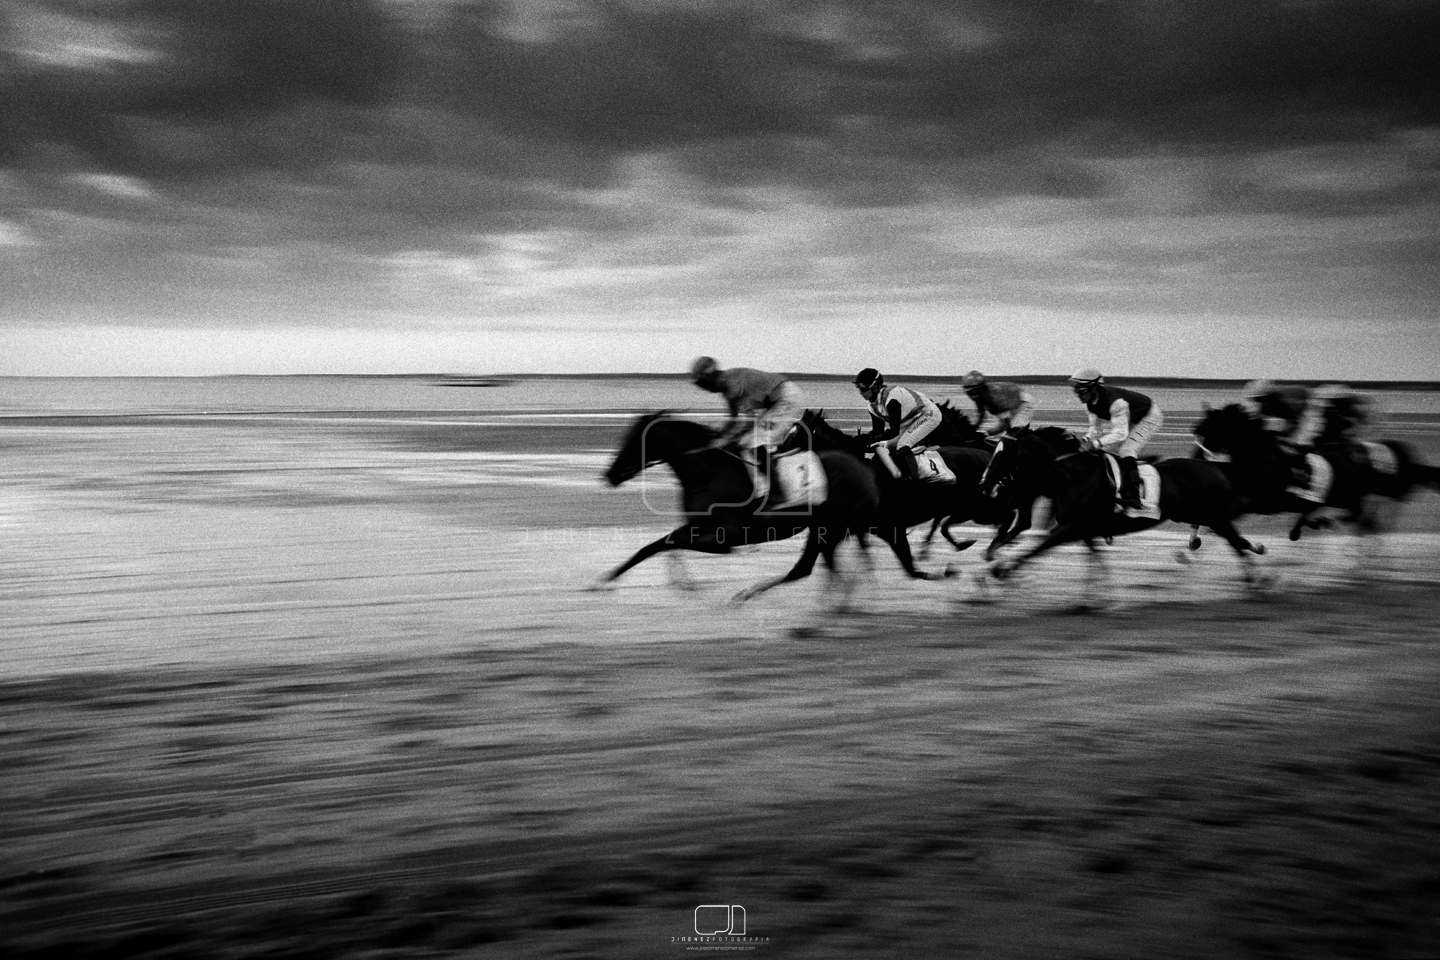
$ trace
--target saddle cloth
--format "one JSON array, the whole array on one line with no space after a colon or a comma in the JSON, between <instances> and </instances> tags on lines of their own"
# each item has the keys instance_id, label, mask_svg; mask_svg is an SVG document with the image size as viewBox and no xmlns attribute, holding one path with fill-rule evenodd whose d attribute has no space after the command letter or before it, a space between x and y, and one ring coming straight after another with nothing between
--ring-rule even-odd
<instances>
[{"instance_id":1,"label":"saddle cloth","mask_svg":"<svg viewBox=\"0 0 1440 960\"><path fill-rule=\"evenodd\" d=\"M1362 441L1360 445L1364 448L1370 467L1376 472L1390 476L1395 475L1399 469L1399 460L1393 450L1387 445L1373 442Z\"/></svg>"},{"instance_id":2,"label":"saddle cloth","mask_svg":"<svg viewBox=\"0 0 1440 960\"><path fill-rule=\"evenodd\" d=\"M817 506L823 503L828 495L828 483L825 471L818 455L814 451L800 450L778 455L772 460L772 474L779 488L779 495L785 506L797 506L803 504Z\"/></svg>"},{"instance_id":3,"label":"saddle cloth","mask_svg":"<svg viewBox=\"0 0 1440 960\"><path fill-rule=\"evenodd\" d=\"M1313 503L1324 504L1328 496L1333 479L1333 468L1327 459L1316 453L1308 453L1305 458L1309 477L1308 486L1295 485L1287 489L1287 493Z\"/></svg>"},{"instance_id":4,"label":"saddle cloth","mask_svg":"<svg viewBox=\"0 0 1440 960\"><path fill-rule=\"evenodd\" d=\"M956 476L945 461L938 449L923 449L915 452L917 475L921 481L936 483L953 483L957 480Z\"/></svg>"},{"instance_id":5,"label":"saddle cloth","mask_svg":"<svg viewBox=\"0 0 1440 960\"><path fill-rule=\"evenodd\" d=\"M1113 455L1106 453L1104 458L1108 467L1116 499L1116 511L1130 517L1140 519L1162 519L1160 508L1161 481L1157 470L1150 463L1139 463L1138 468L1141 484L1140 492L1141 506L1138 510L1121 507L1118 500L1122 477L1118 458Z\"/></svg>"}]
</instances>

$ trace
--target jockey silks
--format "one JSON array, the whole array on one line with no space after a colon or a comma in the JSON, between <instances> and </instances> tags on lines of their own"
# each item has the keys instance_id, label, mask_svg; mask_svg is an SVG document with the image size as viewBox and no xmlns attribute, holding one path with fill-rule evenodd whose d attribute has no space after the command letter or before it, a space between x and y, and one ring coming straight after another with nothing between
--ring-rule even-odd
<instances>
[{"instance_id":1,"label":"jockey silks","mask_svg":"<svg viewBox=\"0 0 1440 960\"><path fill-rule=\"evenodd\" d=\"M1085 404L1086 409L1098 419L1104 421L1113 420L1112 407L1115 401L1122 400L1128 405L1129 423L1135 424L1144 419L1153 406L1151 399L1145 395L1120 387L1111 386L1107 384L1099 384L1096 388L1094 398Z\"/></svg>"}]
</instances>

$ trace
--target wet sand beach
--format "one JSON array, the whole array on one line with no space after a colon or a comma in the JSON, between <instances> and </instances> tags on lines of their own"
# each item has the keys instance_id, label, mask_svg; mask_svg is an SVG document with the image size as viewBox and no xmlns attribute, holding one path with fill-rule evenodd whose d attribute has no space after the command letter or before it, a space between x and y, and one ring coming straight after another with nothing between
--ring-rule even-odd
<instances>
[{"instance_id":1,"label":"wet sand beach","mask_svg":"<svg viewBox=\"0 0 1440 960\"><path fill-rule=\"evenodd\" d=\"M1435 623L1440 496L1424 492L1393 519L1393 532L1362 548L1347 532L1319 531L1292 545L1274 520L1244 525L1267 545L1268 590L1249 594L1218 538L1181 565L1185 529L1170 526L1109 547L1110 608L1084 617L1069 612L1085 591L1080 550L1060 552L1003 589L978 586L979 555L934 552L926 565L956 564L960 578L912 584L879 552L870 576L851 547L841 557L860 579L856 612L835 615L823 573L739 607L728 600L740 587L788 568L799 542L686 560L692 589L674 587L666 563L643 564L611 591L586 591L597 575L670 526L633 490L598 483L623 416L317 411L24 416L3 422L0 745L0 950L15 957L674 957L709 951L773 956L1180 957L1429 957L1440 951L1440 654ZM1389 431L1440 463L1436 418L1417 414ZM1180 428L1158 453L1180 452Z\"/></svg>"}]
</instances>

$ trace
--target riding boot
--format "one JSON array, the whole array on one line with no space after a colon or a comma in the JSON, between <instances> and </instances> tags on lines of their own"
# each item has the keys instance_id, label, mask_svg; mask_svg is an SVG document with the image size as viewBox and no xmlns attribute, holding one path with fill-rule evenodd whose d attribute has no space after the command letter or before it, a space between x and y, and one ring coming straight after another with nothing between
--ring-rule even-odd
<instances>
[{"instance_id":1,"label":"riding boot","mask_svg":"<svg viewBox=\"0 0 1440 960\"><path fill-rule=\"evenodd\" d=\"M769 450L764 447L755 447L750 452L750 457L743 458L751 473L752 484L754 489L753 500L757 503L763 503L770 491L769 476Z\"/></svg>"},{"instance_id":2,"label":"riding boot","mask_svg":"<svg viewBox=\"0 0 1440 960\"><path fill-rule=\"evenodd\" d=\"M901 471L902 476L913 481L918 480L918 467L915 454L912 448L908 446L900 446L895 449L894 460Z\"/></svg>"},{"instance_id":3,"label":"riding boot","mask_svg":"<svg viewBox=\"0 0 1440 960\"><path fill-rule=\"evenodd\" d=\"M1119 498L1122 506L1128 509L1139 510L1143 507L1141 499L1141 484L1137 459L1133 457L1119 457L1119 461L1121 476L1121 489L1119 493Z\"/></svg>"},{"instance_id":4,"label":"riding boot","mask_svg":"<svg viewBox=\"0 0 1440 960\"><path fill-rule=\"evenodd\" d=\"M1299 450L1291 461L1291 480L1293 488L1302 489L1308 489L1311 479L1308 458L1305 451Z\"/></svg>"}]
</instances>

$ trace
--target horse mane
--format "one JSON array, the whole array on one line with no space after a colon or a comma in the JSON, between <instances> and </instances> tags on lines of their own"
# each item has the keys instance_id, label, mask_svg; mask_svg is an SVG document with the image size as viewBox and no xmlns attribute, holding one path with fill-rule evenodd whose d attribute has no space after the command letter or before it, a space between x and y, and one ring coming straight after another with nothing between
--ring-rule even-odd
<instances>
[{"instance_id":1,"label":"horse mane","mask_svg":"<svg viewBox=\"0 0 1440 960\"><path fill-rule=\"evenodd\" d=\"M1241 404L1232 402L1223 406L1208 408L1195 426L1194 433L1203 438L1207 427L1213 425L1221 427L1226 431L1225 439L1232 443L1237 441L1243 444L1272 446L1278 451L1278 444L1244 408Z\"/></svg>"},{"instance_id":2,"label":"horse mane","mask_svg":"<svg viewBox=\"0 0 1440 960\"><path fill-rule=\"evenodd\" d=\"M701 436L703 440L698 439L694 442L706 442L719 435L719 431L705 424L676 416L672 410L660 410L642 414L636 418L627 434L627 438L632 438L652 424L662 420L683 432L689 431Z\"/></svg>"},{"instance_id":3,"label":"horse mane","mask_svg":"<svg viewBox=\"0 0 1440 960\"><path fill-rule=\"evenodd\" d=\"M1028 428L1030 434L1057 453L1071 452L1079 449L1079 438L1072 432L1064 427L1055 425Z\"/></svg>"},{"instance_id":4,"label":"horse mane","mask_svg":"<svg viewBox=\"0 0 1440 960\"><path fill-rule=\"evenodd\" d=\"M857 439L825 419L823 407L818 409L806 409L800 418L800 422L817 434L829 436L837 440L847 443L852 443Z\"/></svg>"},{"instance_id":5,"label":"horse mane","mask_svg":"<svg viewBox=\"0 0 1440 960\"><path fill-rule=\"evenodd\" d=\"M952 401L948 398L937 403L942 419L957 436L961 443L971 443L985 439L985 435L970 418L952 405Z\"/></svg>"}]
</instances>

